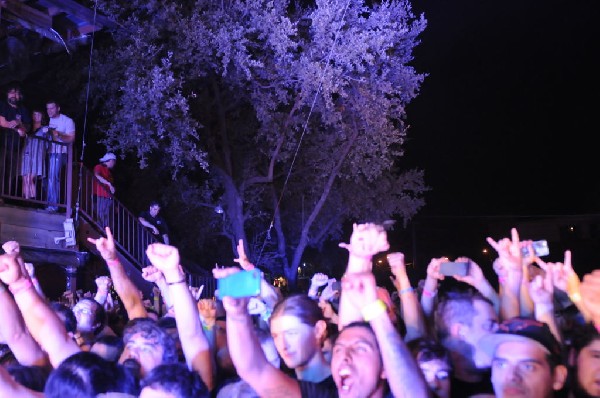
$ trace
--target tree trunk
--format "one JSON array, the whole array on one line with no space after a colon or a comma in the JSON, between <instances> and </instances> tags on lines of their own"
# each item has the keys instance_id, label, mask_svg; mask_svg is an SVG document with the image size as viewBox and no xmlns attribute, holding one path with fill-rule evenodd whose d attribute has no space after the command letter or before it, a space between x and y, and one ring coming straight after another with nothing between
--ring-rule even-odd
<instances>
[{"instance_id":1,"label":"tree trunk","mask_svg":"<svg viewBox=\"0 0 600 398\"><path fill-rule=\"evenodd\" d=\"M292 261L284 271L289 282L294 281L294 285L296 283L298 268L301 262L303 253L309 241L309 235L310 229L325 203L333 185L345 160L347 155L354 144L359 132L360 131L356 128L352 135L342 149L338 161L332 170L324 187L321 195L314 207L302 229L300 238L295 250Z\"/></svg>"}]
</instances>

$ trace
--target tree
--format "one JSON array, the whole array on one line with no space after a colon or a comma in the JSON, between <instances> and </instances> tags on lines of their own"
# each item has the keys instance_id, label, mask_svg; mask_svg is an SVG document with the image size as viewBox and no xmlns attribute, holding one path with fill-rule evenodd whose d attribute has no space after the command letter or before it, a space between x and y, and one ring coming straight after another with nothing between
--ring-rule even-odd
<instances>
[{"instance_id":1,"label":"tree","mask_svg":"<svg viewBox=\"0 0 600 398\"><path fill-rule=\"evenodd\" d=\"M351 218L386 219L397 215L408 221L424 203L421 195L426 191L422 171L395 169L406 136L405 107L417 94L424 77L410 66L413 50L426 24L424 17L415 18L407 1L391 0L369 6L352 1L318 0L313 5L302 5L283 0L209 1L186 2L133 0L127 7L114 0L106 0L100 7L119 22L123 29L113 32L112 44L101 50L95 72L99 83L97 100L106 117L98 122L106 132L106 143L115 150L135 153L144 167L150 154L159 150L168 156L174 176L184 171L200 178L193 168L207 170L207 178L219 186L214 192L225 208L228 228L222 230L234 243L240 238L254 243L248 250L261 265L283 269L292 284L304 249L335 236L344 220Z\"/></svg>"}]
</instances>

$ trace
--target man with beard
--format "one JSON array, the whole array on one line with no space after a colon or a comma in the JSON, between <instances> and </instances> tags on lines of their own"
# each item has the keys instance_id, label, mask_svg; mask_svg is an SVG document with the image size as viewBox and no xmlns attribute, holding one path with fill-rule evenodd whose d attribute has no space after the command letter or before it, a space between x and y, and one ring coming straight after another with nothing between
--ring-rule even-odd
<instances>
[{"instance_id":1,"label":"man with beard","mask_svg":"<svg viewBox=\"0 0 600 398\"><path fill-rule=\"evenodd\" d=\"M6 91L7 101L0 102L0 127L2 127L0 138L0 173L3 185L2 193L17 196L16 188L17 166L19 163L19 156L20 138L25 137L32 124L31 113L22 103L22 95L21 88L16 84L10 84Z\"/></svg>"}]
</instances>

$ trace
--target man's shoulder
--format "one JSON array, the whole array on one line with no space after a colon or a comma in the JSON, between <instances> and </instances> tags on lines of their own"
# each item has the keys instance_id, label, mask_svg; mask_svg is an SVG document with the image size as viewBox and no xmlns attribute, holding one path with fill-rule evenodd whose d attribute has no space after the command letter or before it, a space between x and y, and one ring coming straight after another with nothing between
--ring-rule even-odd
<instances>
[{"instance_id":1,"label":"man's shoulder","mask_svg":"<svg viewBox=\"0 0 600 398\"><path fill-rule=\"evenodd\" d=\"M7 102L5 101L0 101L0 116L5 116L7 113L9 109L8 108L9 106Z\"/></svg>"},{"instance_id":2,"label":"man's shoulder","mask_svg":"<svg viewBox=\"0 0 600 398\"><path fill-rule=\"evenodd\" d=\"M59 118L63 121L69 122L73 122L73 119L66 115L62 113L59 116Z\"/></svg>"}]
</instances>

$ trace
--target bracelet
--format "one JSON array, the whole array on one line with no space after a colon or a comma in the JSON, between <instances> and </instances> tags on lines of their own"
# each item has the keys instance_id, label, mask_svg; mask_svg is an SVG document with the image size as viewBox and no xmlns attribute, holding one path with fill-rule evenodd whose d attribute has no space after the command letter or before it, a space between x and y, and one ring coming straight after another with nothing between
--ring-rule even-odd
<instances>
[{"instance_id":1,"label":"bracelet","mask_svg":"<svg viewBox=\"0 0 600 398\"><path fill-rule=\"evenodd\" d=\"M407 293L411 293L415 291L414 290L412 287L407 287L409 288L405 288L399 291L399 294L402 295Z\"/></svg>"},{"instance_id":2,"label":"bracelet","mask_svg":"<svg viewBox=\"0 0 600 398\"><path fill-rule=\"evenodd\" d=\"M121 264L118 258L113 258L115 259L107 260L106 261L107 265L110 267Z\"/></svg>"},{"instance_id":3,"label":"bracelet","mask_svg":"<svg viewBox=\"0 0 600 398\"><path fill-rule=\"evenodd\" d=\"M437 294L437 290L435 291L430 291L426 289L423 289L422 291L422 295L426 297L433 297Z\"/></svg>"},{"instance_id":4,"label":"bracelet","mask_svg":"<svg viewBox=\"0 0 600 398\"><path fill-rule=\"evenodd\" d=\"M185 276L180 280L172 282L167 282L167 286L168 284L169 286L183 283L187 283L187 281L185 277Z\"/></svg>"},{"instance_id":5,"label":"bracelet","mask_svg":"<svg viewBox=\"0 0 600 398\"><path fill-rule=\"evenodd\" d=\"M10 286L9 284L9 289L13 295L14 296L21 292L25 291L33 286L31 280L28 278L23 278L13 282Z\"/></svg>"},{"instance_id":6,"label":"bracelet","mask_svg":"<svg viewBox=\"0 0 600 398\"><path fill-rule=\"evenodd\" d=\"M387 312L387 306L382 300L378 299L377 300L363 307L361 311L363 318L365 322L369 322Z\"/></svg>"}]
</instances>

